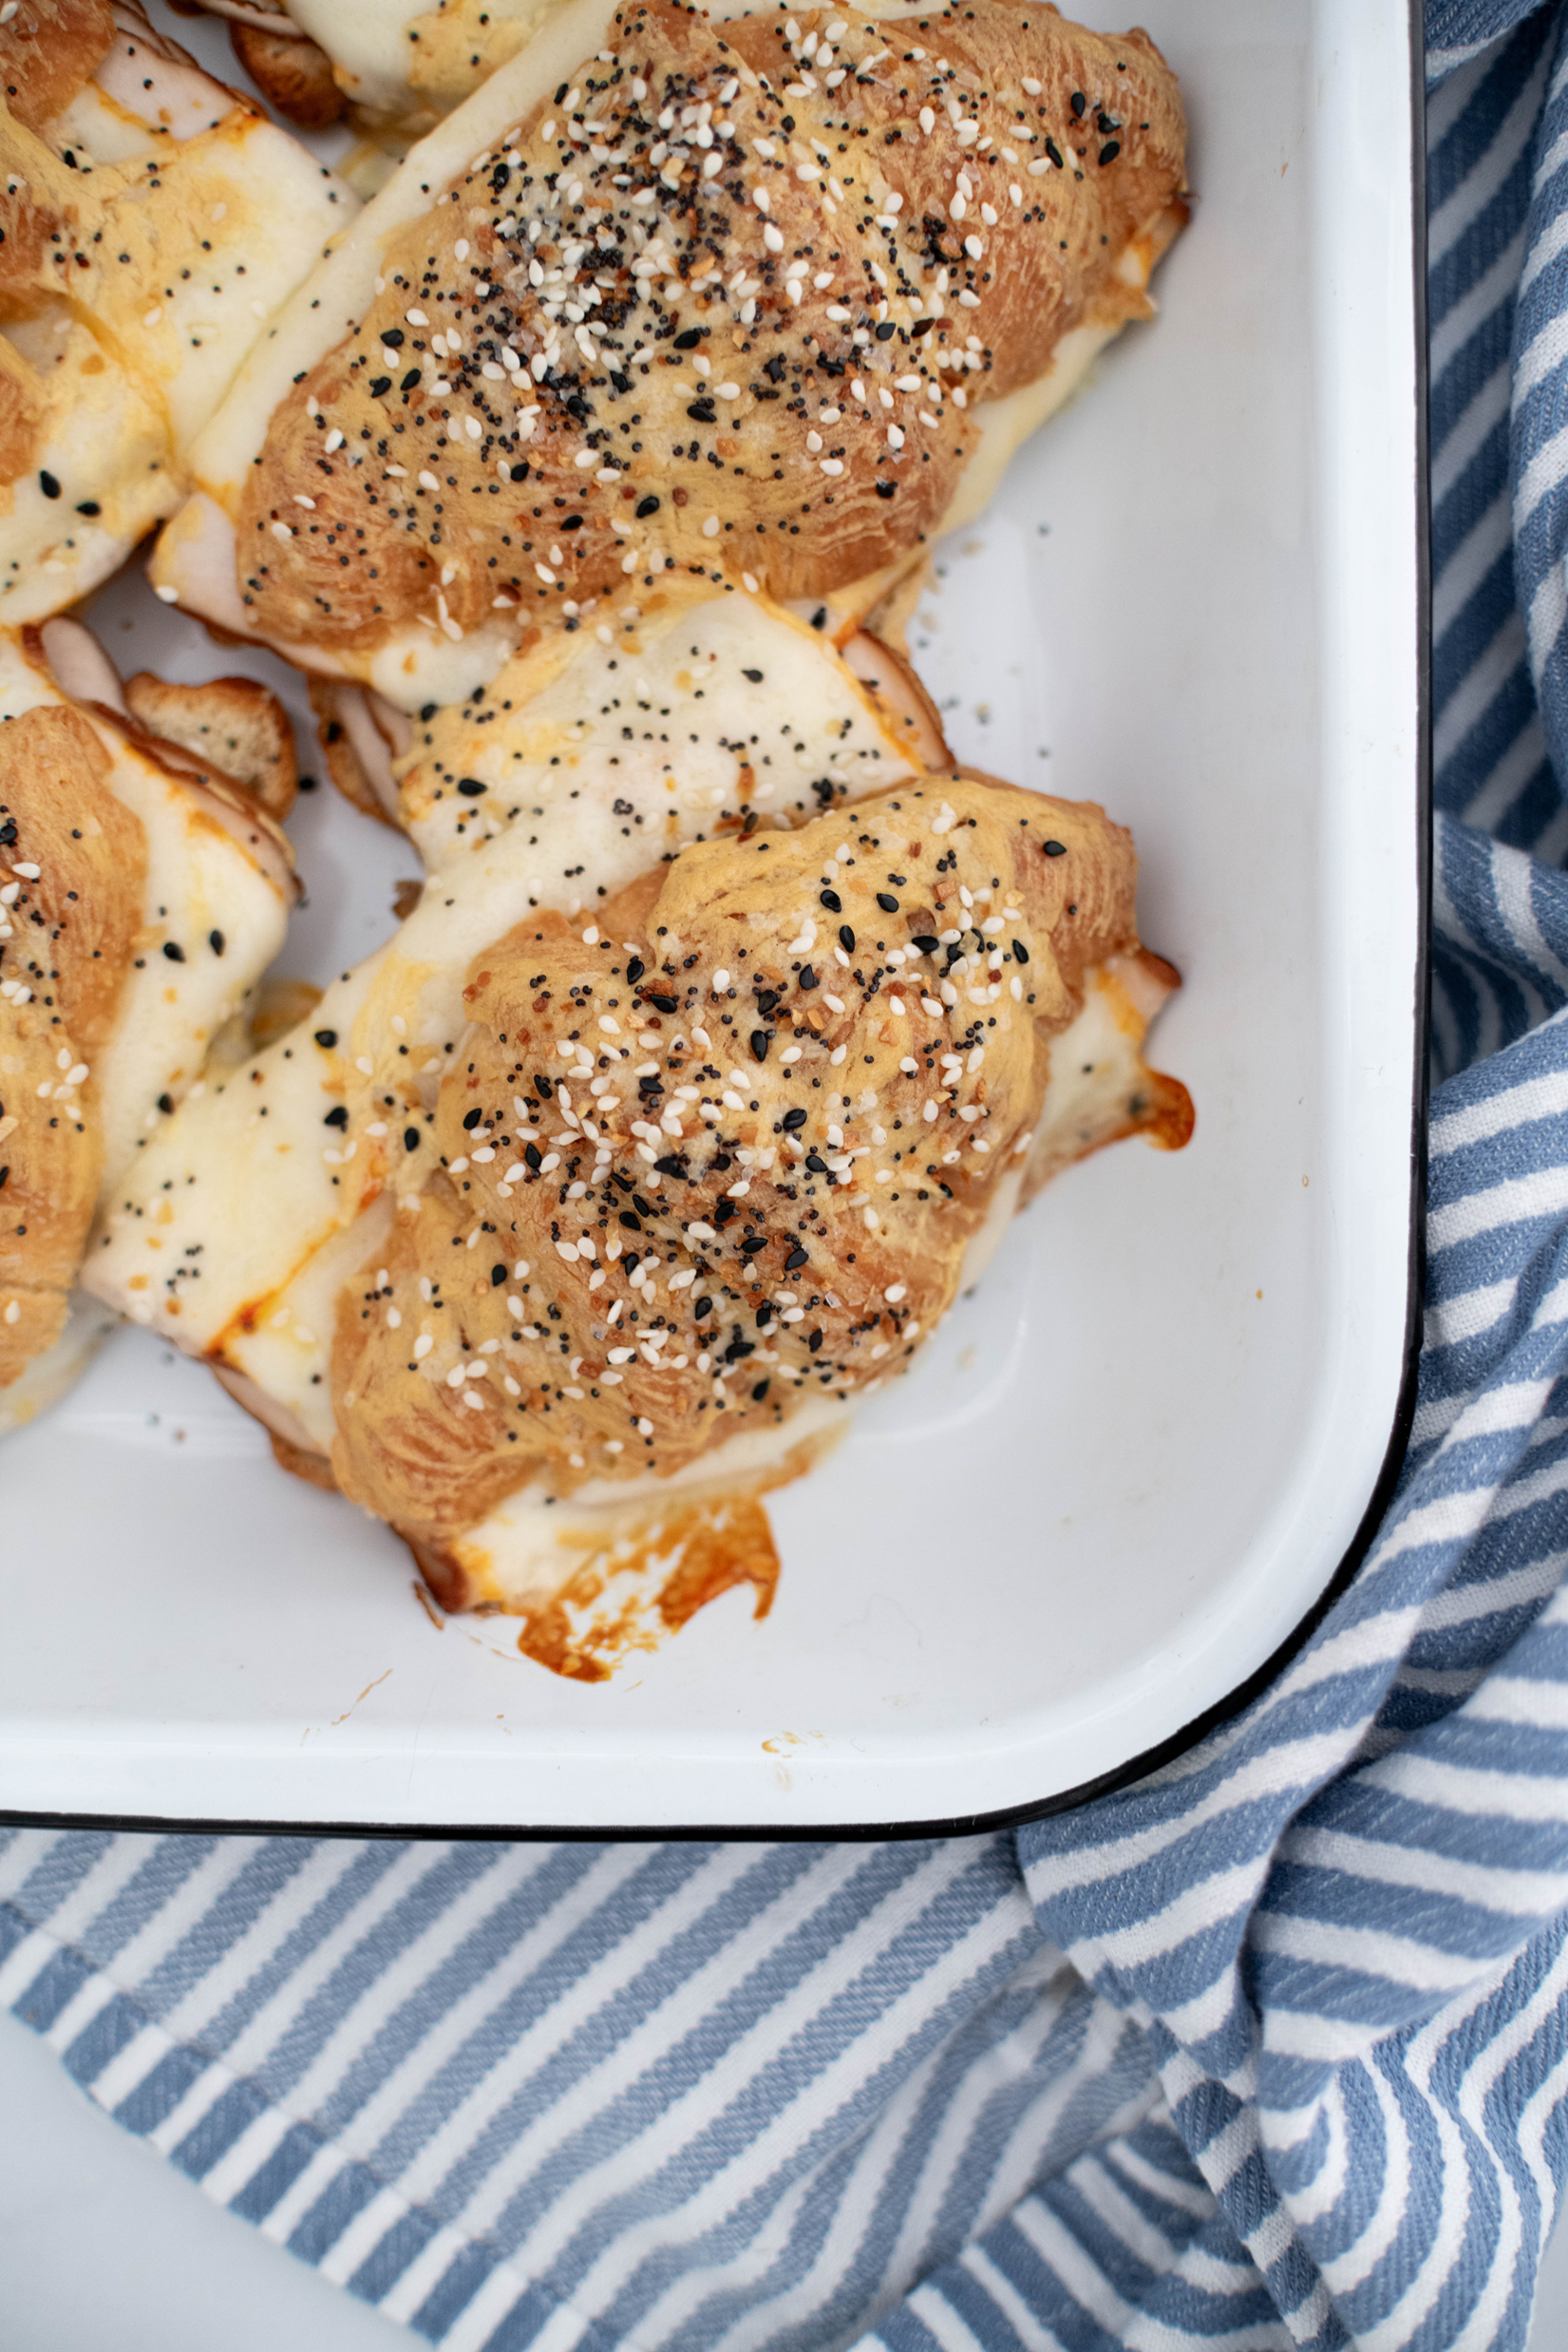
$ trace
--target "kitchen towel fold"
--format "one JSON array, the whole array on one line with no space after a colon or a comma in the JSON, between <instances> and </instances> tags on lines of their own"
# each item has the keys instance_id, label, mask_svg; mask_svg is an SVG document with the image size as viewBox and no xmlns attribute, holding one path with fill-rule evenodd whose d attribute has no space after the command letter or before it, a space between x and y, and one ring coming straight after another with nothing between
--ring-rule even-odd
<instances>
[{"instance_id":1,"label":"kitchen towel fold","mask_svg":"<svg viewBox=\"0 0 1568 2352\"><path fill-rule=\"evenodd\" d=\"M1017 1835L878 1845L464 1845L19 1832L0 1836L0 1999L47 2039L84 2090L222 2204L446 2352L830 2352L858 2343L914 2352L1284 2352L1289 2345L1425 2352L1521 2348L1568 2153L1568 9L1445 0L1428 11L1437 839L1428 1288L1417 1420L1398 1493L1367 1564L1304 1651L1244 1716L1149 1781Z\"/></svg>"}]
</instances>

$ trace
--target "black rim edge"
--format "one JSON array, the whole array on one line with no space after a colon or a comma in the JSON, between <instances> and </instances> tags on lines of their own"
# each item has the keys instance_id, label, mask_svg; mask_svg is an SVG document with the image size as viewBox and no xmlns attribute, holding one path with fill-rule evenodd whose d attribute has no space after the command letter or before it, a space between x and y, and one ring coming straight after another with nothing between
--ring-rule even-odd
<instances>
[{"instance_id":1,"label":"black rim edge","mask_svg":"<svg viewBox=\"0 0 1568 2352\"><path fill-rule=\"evenodd\" d=\"M1418 629L1417 824L1418 917L1406 1344L1401 1386L1383 1463L1352 1541L1318 1599L1289 1636L1242 1683L1174 1734L1113 1770L1054 1795L991 1811L920 1821L794 1826L735 1825L600 1827L331 1823L15 1810L0 1807L0 1827L45 1830L462 1842L861 1842L932 1839L1008 1830L1063 1813L1130 1786L1175 1760L1245 1710L1304 1647L1351 1583L1370 1549L1399 1478L1414 1414L1422 1332L1430 1022L1431 777L1427 291L1425 174L1425 60L1421 0L1409 0L1412 218Z\"/></svg>"}]
</instances>

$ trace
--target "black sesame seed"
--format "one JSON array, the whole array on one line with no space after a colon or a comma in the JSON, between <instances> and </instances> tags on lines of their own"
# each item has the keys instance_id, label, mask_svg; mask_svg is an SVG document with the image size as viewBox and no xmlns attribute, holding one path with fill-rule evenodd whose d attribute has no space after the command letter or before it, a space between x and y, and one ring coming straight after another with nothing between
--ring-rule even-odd
<instances>
[{"instance_id":1,"label":"black sesame seed","mask_svg":"<svg viewBox=\"0 0 1568 2352\"><path fill-rule=\"evenodd\" d=\"M349 1111L345 1105L337 1105L326 1114L323 1123L330 1127L342 1129L347 1128L349 1121Z\"/></svg>"},{"instance_id":2,"label":"black sesame seed","mask_svg":"<svg viewBox=\"0 0 1568 2352\"><path fill-rule=\"evenodd\" d=\"M628 963L626 970L627 983L633 984L643 977L646 968L640 958L633 958Z\"/></svg>"},{"instance_id":3,"label":"black sesame seed","mask_svg":"<svg viewBox=\"0 0 1568 2352\"><path fill-rule=\"evenodd\" d=\"M661 1012L668 1015L675 1013L678 1009L678 999L669 995L651 993L646 1000Z\"/></svg>"},{"instance_id":4,"label":"black sesame seed","mask_svg":"<svg viewBox=\"0 0 1568 2352\"><path fill-rule=\"evenodd\" d=\"M486 794L488 787L484 783L472 777L460 779L457 788L460 795L471 799L476 799Z\"/></svg>"},{"instance_id":5,"label":"black sesame seed","mask_svg":"<svg viewBox=\"0 0 1568 2352\"><path fill-rule=\"evenodd\" d=\"M743 1240L741 1246L742 1253L750 1257L759 1253L766 1246L766 1236L751 1235Z\"/></svg>"},{"instance_id":6,"label":"black sesame seed","mask_svg":"<svg viewBox=\"0 0 1568 2352\"><path fill-rule=\"evenodd\" d=\"M830 911L836 913L842 913L841 901L836 891L825 888L820 894L821 903Z\"/></svg>"},{"instance_id":7,"label":"black sesame seed","mask_svg":"<svg viewBox=\"0 0 1568 2352\"><path fill-rule=\"evenodd\" d=\"M927 934L914 936L911 945L922 955L933 955L937 952L940 942L935 936Z\"/></svg>"},{"instance_id":8,"label":"black sesame seed","mask_svg":"<svg viewBox=\"0 0 1568 2352\"><path fill-rule=\"evenodd\" d=\"M404 1130L404 1141L406 1151L411 1152L418 1148L421 1139L419 1129L410 1126Z\"/></svg>"},{"instance_id":9,"label":"black sesame seed","mask_svg":"<svg viewBox=\"0 0 1568 2352\"><path fill-rule=\"evenodd\" d=\"M890 500L896 495L897 484L894 482L885 482L878 480L875 484L876 494L882 500Z\"/></svg>"},{"instance_id":10,"label":"black sesame seed","mask_svg":"<svg viewBox=\"0 0 1568 2352\"><path fill-rule=\"evenodd\" d=\"M177 963L183 963L185 959L184 950L177 942L169 941L164 944L162 952L167 960Z\"/></svg>"},{"instance_id":11,"label":"black sesame seed","mask_svg":"<svg viewBox=\"0 0 1568 2352\"><path fill-rule=\"evenodd\" d=\"M1086 98L1084 92L1079 91L1072 93L1070 100L1071 110L1075 118L1082 121L1086 109Z\"/></svg>"},{"instance_id":12,"label":"black sesame seed","mask_svg":"<svg viewBox=\"0 0 1568 2352\"><path fill-rule=\"evenodd\" d=\"M930 331L935 322L933 317L920 317L914 322L910 331L912 337L917 338Z\"/></svg>"},{"instance_id":13,"label":"black sesame seed","mask_svg":"<svg viewBox=\"0 0 1568 2352\"><path fill-rule=\"evenodd\" d=\"M749 1044L753 1059L760 1063L765 1060L769 1043L769 1033L757 1029L750 1034Z\"/></svg>"},{"instance_id":14,"label":"black sesame seed","mask_svg":"<svg viewBox=\"0 0 1568 2352\"><path fill-rule=\"evenodd\" d=\"M686 1170L679 1159L673 1156L669 1156L655 1161L654 1167L660 1173L678 1178L685 1178Z\"/></svg>"},{"instance_id":15,"label":"black sesame seed","mask_svg":"<svg viewBox=\"0 0 1568 2352\"><path fill-rule=\"evenodd\" d=\"M803 1107L794 1107L784 1113L782 1123L784 1131L795 1132L806 1123L807 1113Z\"/></svg>"},{"instance_id":16,"label":"black sesame seed","mask_svg":"<svg viewBox=\"0 0 1568 2352\"><path fill-rule=\"evenodd\" d=\"M537 1173L541 1167L541 1156L536 1145L530 1141L523 1147L523 1155L526 1165Z\"/></svg>"},{"instance_id":17,"label":"black sesame seed","mask_svg":"<svg viewBox=\"0 0 1568 2352\"><path fill-rule=\"evenodd\" d=\"M691 329L682 332L673 338L673 347L676 351L687 351L695 349L702 339L700 329Z\"/></svg>"},{"instance_id":18,"label":"black sesame seed","mask_svg":"<svg viewBox=\"0 0 1568 2352\"><path fill-rule=\"evenodd\" d=\"M650 1218L654 1214L652 1204L639 1193L633 1191L633 1200L634 1208L645 1218Z\"/></svg>"},{"instance_id":19,"label":"black sesame seed","mask_svg":"<svg viewBox=\"0 0 1568 2352\"><path fill-rule=\"evenodd\" d=\"M645 519L659 510L661 501L656 495L650 495L643 498L638 503L635 510L637 519Z\"/></svg>"},{"instance_id":20,"label":"black sesame seed","mask_svg":"<svg viewBox=\"0 0 1568 2352\"><path fill-rule=\"evenodd\" d=\"M891 339L897 332L896 322L885 320L878 324L875 331L877 341L885 342Z\"/></svg>"},{"instance_id":21,"label":"black sesame seed","mask_svg":"<svg viewBox=\"0 0 1568 2352\"><path fill-rule=\"evenodd\" d=\"M784 1270L792 1272L808 1262L808 1253L803 1246L798 1244L791 1250L784 1262Z\"/></svg>"},{"instance_id":22,"label":"black sesame seed","mask_svg":"<svg viewBox=\"0 0 1568 2352\"><path fill-rule=\"evenodd\" d=\"M481 1108L476 1107L470 1110L463 1117L463 1124L464 1130L471 1131L482 1122L483 1113Z\"/></svg>"},{"instance_id":23,"label":"black sesame seed","mask_svg":"<svg viewBox=\"0 0 1568 2352\"><path fill-rule=\"evenodd\" d=\"M1121 151L1120 142L1113 140L1105 142L1101 148L1098 159L1101 165L1105 165L1114 161Z\"/></svg>"},{"instance_id":24,"label":"black sesame seed","mask_svg":"<svg viewBox=\"0 0 1568 2352\"><path fill-rule=\"evenodd\" d=\"M8 846L12 845L18 841L18 827L14 818L8 818L0 827L0 844Z\"/></svg>"},{"instance_id":25,"label":"black sesame seed","mask_svg":"<svg viewBox=\"0 0 1568 2352\"><path fill-rule=\"evenodd\" d=\"M406 393L418 387L422 379L422 370L416 367L409 370L400 383L399 389Z\"/></svg>"},{"instance_id":26,"label":"black sesame seed","mask_svg":"<svg viewBox=\"0 0 1568 2352\"><path fill-rule=\"evenodd\" d=\"M393 326L382 332L380 339L383 346L394 349L401 349L406 339L403 330Z\"/></svg>"},{"instance_id":27,"label":"black sesame seed","mask_svg":"<svg viewBox=\"0 0 1568 2352\"><path fill-rule=\"evenodd\" d=\"M506 1280L507 1274L506 1265L502 1262L492 1264L490 1280L493 1287L501 1287Z\"/></svg>"},{"instance_id":28,"label":"black sesame seed","mask_svg":"<svg viewBox=\"0 0 1568 2352\"><path fill-rule=\"evenodd\" d=\"M45 497L49 500L58 500L61 495L61 485L57 478L47 469L41 469L38 477L41 489Z\"/></svg>"},{"instance_id":29,"label":"black sesame seed","mask_svg":"<svg viewBox=\"0 0 1568 2352\"><path fill-rule=\"evenodd\" d=\"M1048 857L1054 858L1067 854L1066 844L1056 840L1047 840L1043 845L1044 854Z\"/></svg>"},{"instance_id":30,"label":"black sesame seed","mask_svg":"<svg viewBox=\"0 0 1568 2352\"><path fill-rule=\"evenodd\" d=\"M809 1171L820 1174L824 1174L828 1172L826 1162L817 1152L813 1151L807 1154L805 1165Z\"/></svg>"},{"instance_id":31,"label":"black sesame seed","mask_svg":"<svg viewBox=\"0 0 1568 2352\"><path fill-rule=\"evenodd\" d=\"M853 953L856 944L855 934L851 926L844 924L840 926L839 933L840 943L847 953Z\"/></svg>"},{"instance_id":32,"label":"black sesame seed","mask_svg":"<svg viewBox=\"0 0 1568 2352\"><path fill-rule=\"evenodd\" d=\"M94 500L78 503L76 509L78 513L90 519L98 517L102 510L100 503Z\"/></svg>"},{"instance_id":33,"label":"black sesame seed","mask_svg":"<svg viewBox=\"0 0 1568 2352\"><path fill-rule=\"evenodd\" d=\"M1030 959L1028 951L1022 940L1015 939L1011 944L1011 950L1015 960L1022 965L1027 965Z\"/></svg>"},{"instance_id":34,"label":"black sesame seed","mask_svg":"<svg viewBox=\"0 0 1568 2352\"><path fill-rule=\"evenodd\" d=\"M704 1297L696 1302L693 1312L695 1320L701 1321L711 1314L713 1303L711 1298Z\"/></svg>"},{"instance_id":35,"label":"black sesame seed","mask_svg":"<svg viewBox=\"0 0 1568 2352\"><path fill-rule=\"evenodd\" d=\"M338 1034L336 1031L331 1028L318 1030L314 1034L314 1040L322 1049L330 1051L337 1046Z\"/></svg>"},{"instance_id":36,"label":"black sesame seed","mask_svg":"<svg viewBox=\"0 0 1568 2352\"><path fill-rule=\"evenodd\" d=\"M371 380L368 387L369 393L373 397L378 398L386 394L391 388L391 377L383 374Z\"/></svg>"},{"instance_id":37,"label":"black sesame seed","mask_svg":"<svg viewBox=\"0 0 1568 2352\"><path fill-rule=\"evenodd\" d=\"M760 1403L765 1399L769 1386L769 1380L765 1377L754 1385L751 1392L752 1400Z\"/></svg>"},{"instance_id":38,"label":"black sesame seed","mask_svg":"<svg viewBox=\"0 0 1568 2352\"><path fill-rule=\"evenodd\" d=\"M809 1335L807 1342L808 1352L814 1355L820 1351L822 1343L823 1334L820 1328L815 1330Z\"/></svg>"},{"instance_id":39,"label":"black sesame seed","mask_svg":"<svg viewBox=\"0 0 1568 2352\"><path fill-rule=\"evenodd\" d=\"M1059 169L1065 168L1064 156L1052 138L1048 137L1045 142L1047 156L1055 167Z\"/></svg>"},{"instance_id":40,"label":"black sesame seed","mask_svg":"<svg viewBox=\"0 0 1568 2352\"><path fill-rule=\"evenodd\" d=\"M814 990L819 984L819 979L813 967L806 965L803 967L799 978L799 984L802 990L806 991Z\"/></svg>"},{"instance_id":41,"label":"black sesame seed","mask_svg":"<svg viewBox=\"0 0 1568 2352\"><path fill-rule=\"evenodd\" d=\"M158 1097L158 1109L165 1115L171 1115L175 1107L172 1095L166 1091Z\"/></svg>"},{"instance_id":42,"label":"black sesame seed","mask_svg":"<svg viewBox=\"0 0 1568 2352\"><path fill-rule=\"evenodd\" d=\"M742 673L750 683L763 683L764 673L760 668L745 668Z\"/></svg>"},{"instance_id":43,"label":"black sesame seed","mask_svg":"<svg viewBox=\"0 0 1568 2352\"><path fill-rule=\"evenodd\" d=\"M225 935L221 930L214 928L209 934L209 945L216 956L222 957L225 951Z\"/></svg>"},{"instance_id":44,"label":"black sesame seed","mask_svg":"<svg viewBox=\"0 0 1568 2352\"><path fill-rule=\"evenodd\" d=\"M877 893L877 902L879 908L890 914L897 912L899 903L897 900L888 892Z\"/></svg>"},{"instance_id":45,"label":"black sesame seed","mask_svg":"<svg viewBox=\"0 0 1568 2352\"><path fill-rule=\"evenodd\" d=\"M630 1210L623 1210L619 1212L618 1222L623 1228L635 1232L641 1232L642 1226L641 1220Z\"/></svg>"}]
</instances>

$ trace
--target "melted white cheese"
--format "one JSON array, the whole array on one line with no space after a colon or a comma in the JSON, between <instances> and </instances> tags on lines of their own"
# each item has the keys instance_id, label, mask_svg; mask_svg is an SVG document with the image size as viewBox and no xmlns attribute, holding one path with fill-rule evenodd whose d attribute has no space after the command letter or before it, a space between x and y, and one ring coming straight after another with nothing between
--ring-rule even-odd
<instances>
[{"instance_id":1,"label":"melted white cheese","mask_svg":"<svg viewBox=\"0 0 1568 2352\"><path fill-rule=\"evenodd\" d=\"M765 1485L793 1455L813 1461L839 1442L850 1428L854 1410L830 1398L811 1397L780 1426L744 1432L669 1477L647 1474L622 1482L595 1478L557 1503L537 1484L509 1496L472 1530L443 1547L466 1573L473 1600L493 1602L515 1615L557 1600L564 1570L628 1539L651 1508ZM646 1572L639 1561L595 1600L594 1616L644 1608L654 1600Z\"/></svg>"},{"instance_id":2,"label":"melted white cheese","mask_svg":"<svg viewBox=\"0 0 1568 2352\"><path fill-rule=\"evenodd\" d=\"M112 1191L162 1116L157 1108L161 1095L179 1101L197 1080L211 1041L241 1005L281 944L291 901L273 872L211 816L205 798L136 749L110 723L93 719L110 759L109 788L141 819L147 851L142 930L121 996L115 1025L90 1079L99 1103L104 1150L103 1196ZM66 701L47 671L30 661L18 633L0 631L0 723L31 708ZM163 955L165 943L180 948L182 961ZM224 940L221 956L210 944L215 930Z\"/></svg>"},{"instance_id":3,"label":"melted white cheese","mask_svg":"<svg viewBox=\"0 0 1568 2352\"><path fill-rule=\"evenodd\" d=\"M472 959L536 907L574 911L712 827L716 787L739 776L727 738L780 726L779 712L799 711L786 736L790 784L831 775L857 797L910 771L873 701L830 643L766 605L712 594L661 622L621 636L613 657L645 681L656 707L681 710L686 743L672 777L663 726L585 771L580 785L557 779L547 800L499 803L502 823L476 840L431 821L427 842L440 863L418 906L384 949L326 990L307 1023L219 1078L152 1136L103 1221L83 1278L96 1294L197 1353L214 1352L266 1389L278 1377L294 1399L325 1372L331 1322L316 1305L316 1255L390 1184L412 1196L435 1162L427 1126L376 1099L414 1075L425 1109L467 1024L461 993ZM595 710L617 676L597 638L585 632L557 641L563 662L549 684L552 732L572 708ZM314 1334L310 1363L283 1360L266 1334L298 1323ZM354 1114L348 1132L324 1121L344 1104ZM375 1242L356 1238L344 1262L356 1265ZM174 1281L176 1268L195 1262L200 1280ZM746 665L763 669L759 684L739 675Z\"/></svg>"},{"instance_id":4,"label":"melted white cheese","mask_svg":"<svg viewBox=\"0 0 1568 2352\"><path fill-rule=\"evenodd\" d=\"M204 239L199 268L168 279L155 258L158 283L105 257L71 285L71 304L44 305L35 318L7 324L6 337L43 416L36 447L0 519L0 625L17 625L61 610L107 578L152 525L174 511L188 485L184 452L224 397L263 325L357 207L354 198L293 139L193 66L157 56L136 35L121 35L89 85L47 131L48 144L72 153L85 185L97 174L135 189L125 197L164 245L184 250ZM44 496L42 474L61 485L57 499ZM100 511L85 518L76 509L85 500Z\"/></svg>"},{"instance_id":5,"label":"melted white cheese","mask_svg":"<svg viewBox=\"0 0 1568 2352\"><path fill-rule=\"evenodd\" d=\"M436 774L419 737L402 763L402 817L427 867L445 870L513 825L529 835L544 902L571 913L627 883L659 859L749 806L764 819L802 818L844 794L855 798L910 774L915 762L845 664L815 633L762 597L701 590L628 629L614 607L607 608L598 631L556 635L503 669L459 734L448 726L438 734L444 774ZM484 783L482 796L463 796L461 781Z\"/></svg>"}]
</instances>

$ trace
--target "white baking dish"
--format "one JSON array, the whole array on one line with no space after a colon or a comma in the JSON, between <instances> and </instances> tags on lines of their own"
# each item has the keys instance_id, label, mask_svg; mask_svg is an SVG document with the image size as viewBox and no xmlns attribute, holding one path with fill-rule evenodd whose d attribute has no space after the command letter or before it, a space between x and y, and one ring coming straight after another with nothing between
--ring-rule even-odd
<instances>
[{"instance_id":1,"label":"white baking dish","mask_svg":"<svg viewBox=\"0 0 1568 2352\"><path fill-rule=\"evenodd\" d=\"M66 1404L0 1450L7 1639L0 1653L0 1809L6 1815L457 1830L855 1830L961 1822L1044 1809L1187 1736L1297 1634L1356 1546L1408 1403L1422 994L1424 797L1417 251L1411 30L1402 0L1147 0L1143 17L1182 76L1193 124L1194 224L1161 274L1162 323L1128 334L1089 395L1018 458L987 521L949 544L916 652L963 754L997 773L1104 803L1138 833L1143 937L1187 975L1152 1052L1193 1091L1199 1131L1178 1158L1127 1144L1071 1172L1035 1204L908 1378L875 1400L834 1459L770 1503L784 1570L766 1622L735 1591L605 1686L562 1682L518 1656L506 1620L431 1622L398 1541L345 1504L289 1479L206 1374L139 1333L120 1333ZM374 944L412 852L321 790L294 823L312 899L284 963L321 977ZM263 656L223 655L131 581L101 597L97 617L121 666L279 675Z\"/></svg>"}]
</instances>

